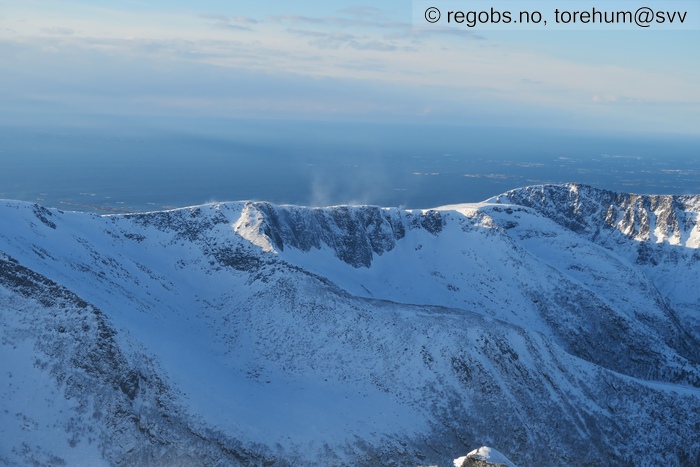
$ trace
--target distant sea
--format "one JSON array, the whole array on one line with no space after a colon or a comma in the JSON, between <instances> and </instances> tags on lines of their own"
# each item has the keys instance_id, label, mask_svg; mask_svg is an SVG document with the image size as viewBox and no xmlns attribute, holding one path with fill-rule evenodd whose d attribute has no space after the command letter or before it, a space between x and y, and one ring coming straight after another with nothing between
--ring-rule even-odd
<instances>
[{"instance_id":1,"label":"distant sea","mask_svg":"<svg viewBox=\"0 0 700 467\"><path fill-rule=\"evenodd\" d=\"M96 126L88 127L0 127L0 198L26 200L61 209L107 213L147 211L194 205L215 201L262 200L277 203L307 205L366 204L420 208L483 200L513 188L540 183L579 182L606 189L637 193L676 194L700 193L700 137L590 133L561 130L543 130L425 125L398 125L331 122L226 121L193 128L168 129Z\"/></svg>"}]
</instances>

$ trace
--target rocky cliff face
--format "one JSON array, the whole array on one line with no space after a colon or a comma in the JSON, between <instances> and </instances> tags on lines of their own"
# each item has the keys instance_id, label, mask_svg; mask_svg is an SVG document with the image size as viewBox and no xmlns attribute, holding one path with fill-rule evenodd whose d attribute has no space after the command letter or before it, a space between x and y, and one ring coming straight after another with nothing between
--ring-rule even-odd
<instances>
[{"instance_id":1,"label":"rocky cliff face","mask_svg":"<svg viewBox=\"0 0 700 467\"><path fill-rule=\"evenodd\" d=\"M450 465L456 454L486 443L496 447L518 465L642 464L695 465L700 461L700 427L694 415L700 408L700 329L698 325L698 197L649 197L613 193L575 185L524 187L479 204L410 211L372 207L305 208L264 203L228 203L146 214L99 216L50 210L26 203L4 202L0 209L0 293L2 398L0 460L8 465L73 463L77 459L92 459L94 464L311 465Z\"/></svg>"},{"instance_id":2,"label":"rocky cliff face","mask_svg":"<svg viewBox=\"0 0 700 467\"><path fill-rule=\"evenodd\" d=\"M649 278L682 320L682 327L694 335L696 339L700 337L700 290L697 286L697 278L700 271L700 195L669 196L665 195L641 195L617 193L574 184L529 187L511 191L496 197L492 201L526 206L546 217L621 256L638 267Z\"/></svg>"},{"instance_id":3,"label":"rocky cliff face","mask_svg":"<svg viewBox=\"0 0 700 467\"><path fill-rule=\"evenodd\" d=\"M700 195L671 196L667 195L639 195L613 192L576 184L535 186L511 191L492 199L496 202L529 207L543 214L572 231L582 233L594 240L609 233L610 229L618 231L627 238L642 242L663 243L671 245L682 245L696 250L700 245L700 226L698 222L698 214L700 210Z\"/></svg>"}]
</instances>

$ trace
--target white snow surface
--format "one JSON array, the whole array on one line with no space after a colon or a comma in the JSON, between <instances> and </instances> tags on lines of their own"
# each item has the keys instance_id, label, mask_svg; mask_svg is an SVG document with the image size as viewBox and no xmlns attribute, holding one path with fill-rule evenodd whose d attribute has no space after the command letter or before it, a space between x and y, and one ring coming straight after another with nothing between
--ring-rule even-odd
<instances>
[{"instance_id":1,"label":"white snow surface","mask_svg":"<svg viewBox=\"0 0 700 467\"><path fill-rule=\"evenodd\" d=\"M111 387L133 413L139 430L161 434L129 452L147 448L172 428L143 408L157 411L166 398L187 432L214 434L242 452L299 465L449 461L481 440L497 446L523 466L551 458L536 450L545 439L564 465L573 459L597 462L609 455L643 461L674 461L677 445L649 454L645 446L658 439L674 440L700 458L698 433L684 431L700 406L697 339L700 335L698 236L697 206L686 204L687 222L668 222L671 203L660 202L642 216L610 215L609 227L592 230L570 228L549 208L568 209L551 195L537 204L519 205L505 195L486 202L412 211L366 207L304 208L244 202L213 204L158 213L104 216L47 210L25 202L0 202L0 254L68 290L103 313L127 364L145 375L133 402ZM81 404L58 374L71 371L71 362L37 363L54 361L39 342L62 337L52 326L41 331L43 307L60 317L60 307L17 297L17 283L9 279L0 286L2 405L11 408L0 414L0 464L61 459L69 465L113 463L120 459L104 449L124 436L110 432L110 416ZM678 407L678 414L658 425L657 407ZM586 196L587 191L563 185L565 198ZM161 378L163 395L156 396L151 371ZM508 459L484 446L478 454ZM540 192L532 189L516 195L536 199ZM655 219L647 234L639 219ZM68 419L83 428L68 434ZM200 446L184 449L204 459ZM593 226L601 222L592 214L583 220Z\"/></svg>"},{"instance_id":2,"label":"white snow surface","mask_svg":"<svg viewBox=\"0 0 700 467\"><path fill-rule=\"evenodd\" d=\"M492 464L503 465L507 467L516 467L514 463L510 461L507 457L498 451L488 446L483 446L470 452L465 456L455 459L454 464L455 467L461 467L467 458L473 458L491 463Z\"/></svg>"}]
</instances>

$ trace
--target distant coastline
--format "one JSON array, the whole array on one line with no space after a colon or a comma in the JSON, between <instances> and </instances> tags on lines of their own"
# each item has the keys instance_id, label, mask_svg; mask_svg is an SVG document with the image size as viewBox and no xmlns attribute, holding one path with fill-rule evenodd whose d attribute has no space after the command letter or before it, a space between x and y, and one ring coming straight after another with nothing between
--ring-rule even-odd
<instances>
[{"instance_id":1,"label":"distant coastline","mask_svg":"<svg viewBox=\"0 0 700 467\"><path fill-rule=\"evenodd\" d=\"M119 128L70 129L55 127L18 129L0 125L0 155L4 164L0 179L0 198L37 202L47 207L101 213L143 212L202 204L214 201L263 200L279 204L317 206L356 204L419 208L480 201L511 189L534 184L577 182L604 189L645 194L685 194L697 192L700 185L700 160L696 150L700 142L689 138L595 134L560 130L546 130L400 125L365 125L342 123L249 122L235 126L236 130L212 133L154 130L137 132ZM267 133L276 136L268 140L259 135Z\"/></svg>"}]
</instances>

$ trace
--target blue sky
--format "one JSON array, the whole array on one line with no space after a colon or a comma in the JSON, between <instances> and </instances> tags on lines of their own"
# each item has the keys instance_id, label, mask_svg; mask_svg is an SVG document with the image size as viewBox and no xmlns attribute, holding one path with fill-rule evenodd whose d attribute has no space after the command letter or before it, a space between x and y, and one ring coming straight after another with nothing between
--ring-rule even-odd
<instances>
[{"instance_id":1,"label":"blue sky","mask_svg":"<svg viewBox=\"0 0 700 467\"><path fill-rule=\"evenodd\" d=\"M13 123L59 122L80 124L100 117L157 122L171 117L197 123L209 118L245 118L390 122L580 129L613 132L650 132L700 134L700 61L697 54L700 31L471 31L448 33L414 30L411 25L412 3L405 1L386 1L375 5L350 1L317 2L211 0L197 1L96 1L0 0L0 122Z\"/></svg>"}]
</instances>

